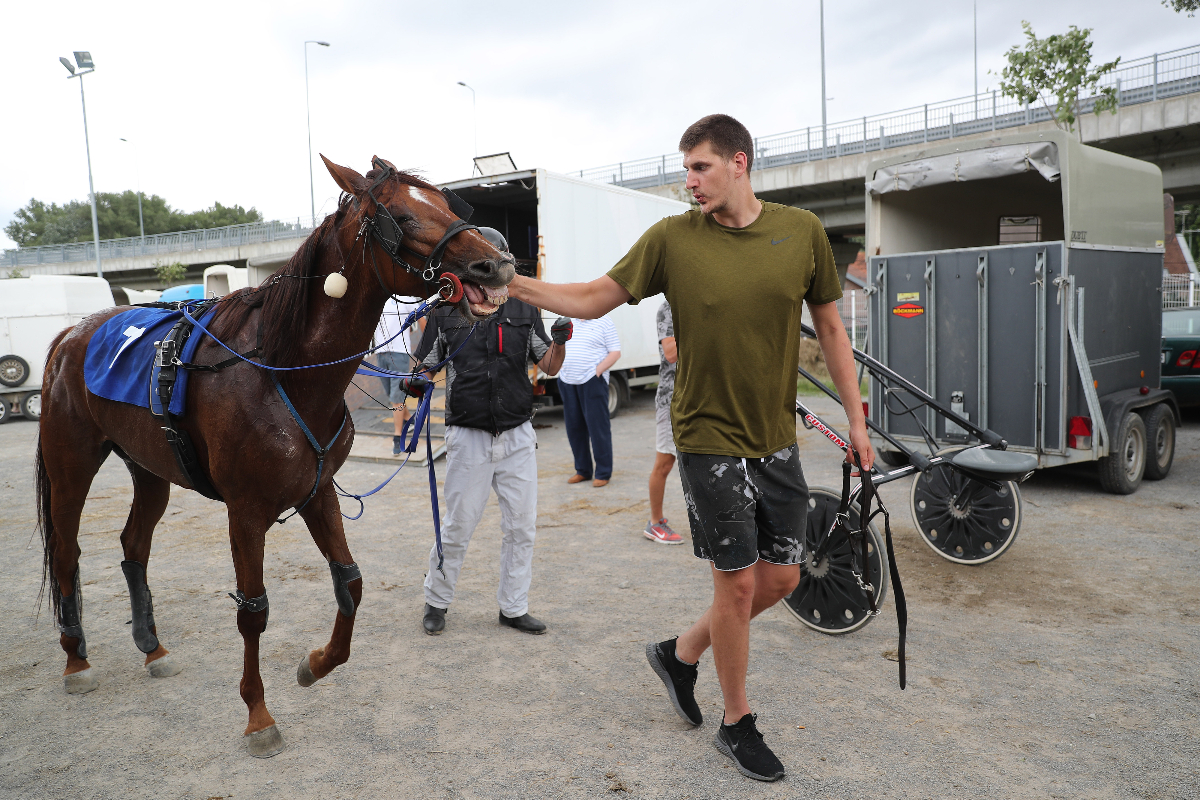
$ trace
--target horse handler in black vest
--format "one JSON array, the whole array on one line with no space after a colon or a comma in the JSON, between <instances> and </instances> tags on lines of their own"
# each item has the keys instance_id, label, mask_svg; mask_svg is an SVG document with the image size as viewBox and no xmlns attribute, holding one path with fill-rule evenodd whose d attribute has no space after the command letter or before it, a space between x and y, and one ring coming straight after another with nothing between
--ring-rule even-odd
<instances>
[{"instance_id":1,"label":"horse handler in black vest","mask_svg":"<svg viewBox=\"0 0 1200 800\"><path fill-rule=\"evenodd\" d=\"M424 587L425 599L423 628L430 635L441 634L471 536L480 520L491 489L495 490L501 510L502 539L498 593L499 624L532 634L543 634L547 626L528 613L528 592L531 581L537 498L536 437L532 427L533 391L528 368L533 363L551 377L559 371L572 330L570 319L559 319L552 327L553 342L548 339L538 309L510 297L471 332L472 325L446 307L431 315L415 357L426 369L453 355L447 367L445 394L447 465L444 487L446 510L442 523L443 573L439 571L436 545L432 550ZM509 252L506 241L496 229L481 227L477 230L501 252Z\"/></svg>"},{"instance_id":2,"label":"horse handler in black vest","mask_svg":"<svg viewBox=\"0 0 1200 800\"><path fill-rule=\"evenodd\" d=\"M597 318L620 306L663 293L672 308L679 365L671 407L672 427L696 557L709 562L714 588L712 605L678 637L647 645L646 655L678 714L694 726L704 724L694 693L700 656L711 647L725 705L714 743L748 777L769 782L785 777L785 768L764 741L746 693L751 619L795 590L803 558L809 494L797 451L795 408L802 308L807 304L831 376L844 403L851 443L867 470L874 459L865 424L852 350L835 302L842 295L831 248L818 218L807 210L757 200L749 179L755 145L744 125L720 113L694 122L680 140L687 186L699 208L655 223L608 274L588 283L548 284L517 275L508 288L512 296L574 318Z\"/></svg>"}]
</instances>

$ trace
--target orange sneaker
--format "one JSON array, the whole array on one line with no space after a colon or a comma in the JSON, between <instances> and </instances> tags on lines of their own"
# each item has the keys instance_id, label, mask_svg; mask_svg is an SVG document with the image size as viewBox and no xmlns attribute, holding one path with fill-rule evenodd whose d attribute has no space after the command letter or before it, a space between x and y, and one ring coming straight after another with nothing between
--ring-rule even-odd
<instances>
[{"instance_id":1,"label":"orange sneaker","mask_svg":"<svg viewBox=\"0 0 1200 800\"><path fill-rule=\"evenodd\" d=\"M667 523L667 519L663 518L657 522L649 522L643 532L644 536L649 539L658 543L673 545L683 544L682 537L671 529Z\"/></svg>"}]
</instances>

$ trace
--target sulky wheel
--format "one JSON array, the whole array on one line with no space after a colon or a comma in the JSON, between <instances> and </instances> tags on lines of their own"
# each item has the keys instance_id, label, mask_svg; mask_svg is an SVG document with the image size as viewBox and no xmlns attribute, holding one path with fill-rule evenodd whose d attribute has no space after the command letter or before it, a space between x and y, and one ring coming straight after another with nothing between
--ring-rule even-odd
<instances>
[{"instance_id":1,"label":"sulky wheel","mask_svg":"<svg viewBox=\"0 0 1200 800\"><path fill-rule=\"evenodd\" d=\"M840 492L825 487L811 487L805 546L805 560L801 566L801 576L797 588L781 602L803 625L825 634L838 635L858 630L870 621L869 601L852 572L852 553L849 541L844 540L838 544L818 562L814 563L815 549L832 527L840 501ZM873 523L869 526L868 557L869 582L875 589L877 609L881 607L887 592L888 568L886 552L880 535ZM858 507L852 504L849 515L851 527L857 531L859 523Z\"/></svg>"},{"instance_id":2,"label":"sulky wheel","mask_svg":"<svg viewBox=\"0 0 1200 800\"><path fill-rule=\"evenodd\" d=\"M938 465L916 476L912 485L910 502L913 519L923 541L941 557L956 563L978 565L995 559L1008 549L1016 539L1020 523L1021 503L1019 489L1014 481L1003 482L999 490L993 489L945 465Z\"/></svg>"}]
</instances>

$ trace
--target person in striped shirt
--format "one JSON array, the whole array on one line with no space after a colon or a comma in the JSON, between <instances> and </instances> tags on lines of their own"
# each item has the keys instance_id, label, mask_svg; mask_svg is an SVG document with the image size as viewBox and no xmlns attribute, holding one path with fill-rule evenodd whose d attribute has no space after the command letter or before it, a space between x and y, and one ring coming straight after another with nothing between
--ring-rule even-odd
<instances>
[{"instance_id":1,"label":"person in striped shirt","mask_svg":"<svg viewBox=\"0 0 1200 800\"><path fill-rule=\"evenodd\" d=\"M564 424L575 461L575 473L567 482L572 484L592 480L593 487L603 487L611 478L613 462L611 429L608 410L609 370L620 357L620 341L612 322L604 316L598 319L572 319L573 331L558 378L558 385L563 404Z\"/></svg>"}]
</instances>

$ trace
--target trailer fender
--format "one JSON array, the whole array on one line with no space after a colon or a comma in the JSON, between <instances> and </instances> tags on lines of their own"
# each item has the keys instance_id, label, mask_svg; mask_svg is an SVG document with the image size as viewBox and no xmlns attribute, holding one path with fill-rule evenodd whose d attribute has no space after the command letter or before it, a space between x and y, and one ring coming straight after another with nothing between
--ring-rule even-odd
<instances>
[{"instance_id":1,"label":"trailer fender","mask_svg":"<svg viewBox=\"0 0 1200 800\"><path fill-rule=\"evenodd\" d=\"M1147 394L1142 394L1140 389L1128 389L1102 396L1098 399L1108 431L1116 431L1126 413L1148 408L1159 403L1166 403L1171 409L1178 429L1182 424L1181 414L1176 400L1171 390L1159 389L1150 389Z\"/></svg>"}]
</instances>

